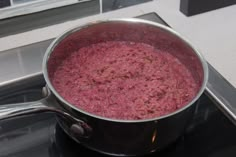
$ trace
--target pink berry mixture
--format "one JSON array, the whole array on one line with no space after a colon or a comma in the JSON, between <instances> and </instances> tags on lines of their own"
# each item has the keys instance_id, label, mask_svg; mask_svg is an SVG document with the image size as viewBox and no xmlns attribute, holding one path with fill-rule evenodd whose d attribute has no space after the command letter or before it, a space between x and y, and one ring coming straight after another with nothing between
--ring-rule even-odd
<instances>
[{"instance_id":1,"label":"pink berry mixture","mask_svg":"<svg viewBox=\"0 0 236 157\"><path fill-rule=\"evenodd\" d=\"M61 63L54 73L51 79L53 85L57 92L68 102L80 109L93 114L107 118L126 120L135 120L156 118L171 113L188 104L195 96L198 91L198 86L188 68L179 61L178 59L167 52L156 49L148 44L123 41L109 41L91 45L80 49L74 52Z\"/></svg>"}]
</instances>

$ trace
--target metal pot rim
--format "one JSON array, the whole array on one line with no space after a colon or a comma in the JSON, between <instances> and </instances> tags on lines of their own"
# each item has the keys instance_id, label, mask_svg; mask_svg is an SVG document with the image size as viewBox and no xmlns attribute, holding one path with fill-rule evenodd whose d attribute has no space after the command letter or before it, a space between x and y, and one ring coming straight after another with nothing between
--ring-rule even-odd
<instances>
[{"instance_id":1,"label":"metal pot rim","mask_svg":"<svg viewBox=\"0 0 236 157\"><path fill-rule=\"evenodd\" d=\"M135 18L121 18L115 19L116 18L112 19L104 20L97 21L82 25L76 26L73 28L66 31L57 37L50 45L47 49L43 60L43 68L42 68L45 81L46 81L47 85L53 94L62 102L71 108L86 115L103 120L108 121L114 122L129 123L138 123L143 122L156 121L173 116L190 107L196 101L197 101L204 91L205 90L208 79L208 66L206 61L203 56L197 49L192 46L188 40L184 38L177 32L168 27L158 23L149 21ZM189 46L195 53L199 59L202 65L204 75L203 82L199 91L192 101L183 107L169 114L162 116L154 118L138 120L123 120L107 118L101 116L95 115L80 109L71 104L62 98L52 85L49 79L47 67L47 64L50 56L56 46L64 39L69 35L80 30L88 27L92 25L103 23L108 23L110 22L124 22L141 23L154 26L162 29L166 31L179 38Z\"/></svg>"}]
</instances>

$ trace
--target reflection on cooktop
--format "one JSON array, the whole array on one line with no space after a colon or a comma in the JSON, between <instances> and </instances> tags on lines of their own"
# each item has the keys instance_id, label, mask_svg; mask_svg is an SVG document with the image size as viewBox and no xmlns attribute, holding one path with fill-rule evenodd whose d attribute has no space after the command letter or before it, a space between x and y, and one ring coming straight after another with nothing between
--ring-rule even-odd
<instances>
[{"instance_id":1,"label":"reflection on cooktop","mask_svg":"<svg viewBox=\"0 0 236 157\"><path fill-rule=\"evenodd\" d=\"M71 139L60 127L57 123L55 116L51 113L41 113L43 114L32 115L1 121L0 122L0 156L9 157L64 157L87 156L91 155L96 156L105 157L105 155L92 151L82 146ZM214 103L205 95L202 95L198 103L195 108L195 113L190 122L183 136L182 136L174 143L163 150L152 154L146 155L145 156L155 157L159 156L160 157L235 157L236 151L236 127L216 108ZM31 88L27 90L16 93L12 93L9 95L0 98L0 104L33 101L42 98L41 90L43 85L37 87ZM158 22L165 24L165 23L159 16L154 13L150 13L139 17Z\"/></svg>"}]
</instances>

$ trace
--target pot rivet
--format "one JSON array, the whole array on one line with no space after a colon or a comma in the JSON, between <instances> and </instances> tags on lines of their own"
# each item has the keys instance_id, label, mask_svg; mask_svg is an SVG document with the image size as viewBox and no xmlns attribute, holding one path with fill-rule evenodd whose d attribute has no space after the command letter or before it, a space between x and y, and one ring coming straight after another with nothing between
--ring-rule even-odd
<instances>
[{"instance_id":1,"label":"pot rivet","mask_svg":"<svg viewBox=\"0 0 236 157\"><path fill-rule=\"evenodd\" d=\"M85 132L83 128L78 124L73 124L70 128L70 130L74 135L79 136L83 136Z\"/></svg>"}]
</instances>

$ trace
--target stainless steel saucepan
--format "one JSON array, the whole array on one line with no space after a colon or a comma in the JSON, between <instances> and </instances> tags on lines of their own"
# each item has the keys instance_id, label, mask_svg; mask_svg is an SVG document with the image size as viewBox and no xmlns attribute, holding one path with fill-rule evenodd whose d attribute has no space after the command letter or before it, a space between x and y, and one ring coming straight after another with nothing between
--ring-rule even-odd
<instances>
[{"instance_id":1,"label":"stainless steel saucepan","mask_svg":"<svg viewBox=\"0 0 236 157\"><path fill-rule=\"evenodd\" d=\"M64 33L53 41L47 50L43 62L43 74L47 84L44 90L46 97L39 101L27 103L15 104L0 106L0 119L6 119L29 114L36 114L40 112L54 112L57 116L58 122L64 131L72 138L76 141L89 148L102 153L119 156L130 155L141 155L160 150L176 140L183 132L186 125L193 115L192 110L194 105L205 89L208 77L208 69L207 64L203 57L188 41L181 37L178 33L167 27L160 24L144 20L136 19L112 19L108 20L95 22L82 26L74 28ZM113 40L140 42L149 44L161 50L165 50L178 58L184 64L188 67L194 77L200 88L197 94L190 103L174 112L167 115L151 119L139 120L118 120L106 118L91 114L76 107L63 99L53 86L50 79L60 63L73 52L82 47L101 42L110 41L115 41Z\"/></svg>"}]
</instances>

